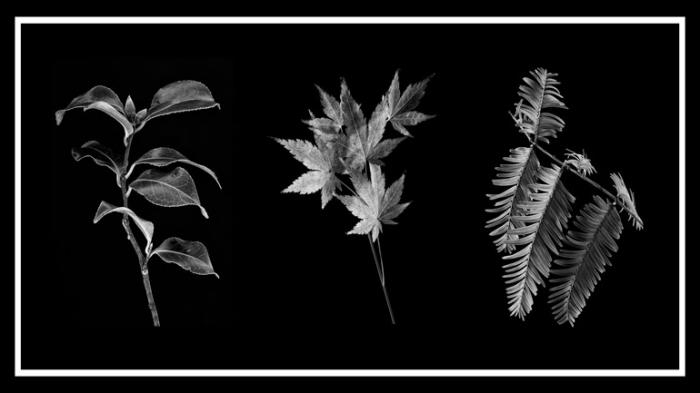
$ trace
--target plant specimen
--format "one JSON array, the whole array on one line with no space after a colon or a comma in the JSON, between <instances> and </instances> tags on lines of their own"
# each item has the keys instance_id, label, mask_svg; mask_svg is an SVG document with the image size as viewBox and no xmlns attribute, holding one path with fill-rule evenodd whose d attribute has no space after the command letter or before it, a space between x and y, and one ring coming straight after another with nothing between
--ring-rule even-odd
<instances>
[{"instance_id":1,"label":"plant specimen","mask_svg":"<svg viewBox=\"0 0 700 393\"><path fill-rule=\"evenodd\" d=\"M121 192L122 206L116 206L104 201L100 203L93 221L95 224L110 212L123 214L122 225L138 259L154 327L160 325L158 314L151 287L147 262L155 255L167 263L173 263L190 272L201 275L213 274L218 278L212 266L207 248L201 242L184 240L177 237L171 237L162 241L159 246L153 248L154 224L142 218L128 207L129 196L134 191L156 206L175 207L192 205L198 207L204 217L209 218L205 209L201 204L194 181L186 169L177 166L172 169L158 169L177 164L188 164L207 172L221 186L214 172L207 167L191 161L175 149L164 147L153 148L131 163L129 157L134 137L148 122L156 117L189 111L219 107L208 88L200 82L188 80L171 83L163 87L154 95L150 107L137 112L130 95L124 104L112 90L104 86L95 86L84 94L77 97L64 109L56 112L56 124L60 125L66 111L78 108L99 110L107 114L120 123L124 130L124 155L117 154L99 142L92 140L71 151L76 162L88 157L98 165L109 168L115 175L117 186ZM137 226L146 241L143 250L133 234L130 220ZM147 166L156 167L142 171L138 176L133 176L135 169Z\"/></svg>"},{"instance_id":2,"label":"plant specimen","mask_svg":"<svg viewBox=\"0 0 700 393\"><path fill-rule=\"evenodd\" d=\"M368 119L352 96L345 81L341 79L341 91L339 101L317 86L321 99L321 103L325 117L316 117L310 110L310 119L303 121L313 133L314 143L304 140L287 140L275 139L309 170L298 178L282 192L289 193L311 194L320 191L322 210L334 197L342 202L351 213L360 220L348 233L367 236L392 324L396 323L386 287L384 263L380 239L384 224L391 225L396 224L395 220L411 202L399 203L403 192L405 174L387 188L382 169L383 161L402 141L411 136L406 127L416 125L433 117L416 111L430 78L410 85L401 94L397 70L389 88ZM403 137L384 138L385 130L388 123Z\"/></svg>"},{"instance_id":3,"label":"plant specimen","mask_svg":"<svg viewBox=\"0 0 700 393\"><path fill-rule=\"evenodd\" d=\"M486 211L496 216L487 221L486 228L492 228L491 234L498 252L503 254L507 296L511 315L523 319L531 311L538 288L548 277L550 286L548 303L558 324L574 324L614 253L623 228L618 210L624 210L636 230L643 229L643 223L636 210L634 194L627 188L620 174L610 174L615 192L610 192L589 177L596 172L586 155L568 150L562 161L542 147L562 131L565 123L554 111L567 108L558 87L557 75L542 68L531 71L531 77L525 77L517 95L521 97L512 115L519 132L526 136L530 145L513 149L496 170L497 174L492 183L502 189L500 193L486 195L495 205ZM569 224L576 198L566 188L563 181L564 173L571 173L593 187L597 193L579 212L570 228ZM550 161L550 167L540 163L539 152Z\"/></svg>"}]
</instances>

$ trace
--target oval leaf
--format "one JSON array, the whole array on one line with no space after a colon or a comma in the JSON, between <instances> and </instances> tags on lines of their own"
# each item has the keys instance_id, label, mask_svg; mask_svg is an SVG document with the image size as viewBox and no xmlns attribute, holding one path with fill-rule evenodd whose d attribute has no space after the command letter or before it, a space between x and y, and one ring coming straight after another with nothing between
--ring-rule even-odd
<instances>
[{"instance_id":1,"label":"oval leaf","mask_svg":"<svg viewBox=\"0 0 700 393\"><path fill-rule=\"evenodd\" d=\"M143 219L136 215L131 209L124 207L117 207L104 201L101 201L92 223L97 223L107 214L115 212L119 213L126 214L134 221L143 234L147 241L146 249L149 249L152 241L154 230L154 224L151 222Z\"/></svg>"},{"instance_id":2,"label":"oval leaf","mask_svg":"<svg viewBox=\"0 0 700 393\"><path fill-rule=\"evenodd\" d=\"M128 178L137 165L142 164L152 165L158 167L166 166L176 162L180 162L194 166L206 172L213 177L221 189L222 188L218 178L212 170L205 166L192 161L187 158L175 149L164 147L158 147L147 152L134 162L126 176Z\"/></svg>"},{"instance_id":3,"label":"oval leaf","mask_svg":"<svg viewBox=\"0 0 700 393\"><path fill-rule=\"evenodd\" d=\"M194 181L187 171L181 167L177 167L170 172L166 172L153 169L146 170L137 178L132 181L129 188L134 190L143 196L150 202L158 206L171 207L194 205L199 207L203 216L208 219L207 211L201 206Z\"/></svg>"},{"instance_id":4,"label":"oval leaf","mask_svg":"<svg viewBox=\"0 0 700 393\"><path fill-rule=\"evenodd\" d=\"M91 158L97 165L107 167L115 173L117 186L120 187L120 175L121 171L119 163L122 160L116 156L111 150L97 141L92 140L85 143L79 148L74 148L71 150L71 154L75 161L79 161L87 157Z\"/></svg>"},{"instance_id":5,"label":"oval leaf","mask_svg":"<svg viewBox=\"0 0 700 393\"><path fill-rule=\"evenodd\" d=\"M126 117L123 104L115 93L109 87L99 85L92 88L84 94L74 98L66 108L55 112L56 125L60 125L66 111L78 108L83 108L84 110L93 109L99 110L107 114L119 122L123 126L125 133L124 142L126 146L126 140L134 131L133 126Z\"/></svg>"},{"instance_id":6,"label":"oval leaf","mask_svg":"<svg viewBox=\"0 0 700 393\"><path fill-rule=\"evenodd\" d=\"M182 268L195 274L202 275L214 274L219 279L219 275L215 272L211 263L207 249L203 243L196 241L188 241L176 237L172 237L167 239L159 246L150 253L149 257L155 254L159 256L164 262L176 264Z\"/></svg>"},{"instance_id":7,"label":"oval leaf","mask_svg":"<svg viewBox=\"0 0 700 393\"><path fill-rule=\"evenodd\" d=\"M200 82L189 80L174 82L163 87L154 95L151 105L147 112L144 121L145 122L156 117L175 113L206 109L214 107L221 107L215 101L210 91L205 85Z\"/></svg>"}]
</instances>

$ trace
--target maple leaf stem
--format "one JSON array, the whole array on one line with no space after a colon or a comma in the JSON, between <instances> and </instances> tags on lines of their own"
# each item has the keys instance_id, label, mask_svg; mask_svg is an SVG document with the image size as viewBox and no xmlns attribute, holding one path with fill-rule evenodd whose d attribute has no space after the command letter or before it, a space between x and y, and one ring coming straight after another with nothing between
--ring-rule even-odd
<instances>
[{"instance_id":1,"label":"maple leaf stem","mask_svg":"<svg viewBox=\"0 0 700 393\"><path fill-rule=\"evenodd\" d=\"M338 177L336 177L344 187L348 189L354 196L361 199L359 196L352 187L349 186L342 178Z\"/></svg>"},{"instance_id":2,"label":"maple leaf stem","mask_svg":"<svg viewBox=\"0 0 700 393\"><path fill-rule=\"evenodd\" d=\"M378 273L384 296L385 300L389 313L391 319L392 325L396 324L393 312L384 280L383 267L384 266L380 267L380 263L376 253L372 239L370 234L367 235L377 271Z\"/></svg>"}]
</instances>

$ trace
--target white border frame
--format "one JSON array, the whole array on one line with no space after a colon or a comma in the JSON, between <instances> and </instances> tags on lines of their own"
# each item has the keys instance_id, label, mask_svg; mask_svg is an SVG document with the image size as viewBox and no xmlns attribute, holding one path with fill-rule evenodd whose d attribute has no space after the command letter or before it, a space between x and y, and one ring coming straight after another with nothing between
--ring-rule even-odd
<instances>
[{"instance_id":1,"label":"white border frame","mask_svg":"<svg viewBox=\"0 0 700 393\"><path fill-rule=\"evenodd\" d=\"M589 376L686 376L686 345L685 228L685 178L686 109L685 94L685 64L686 60L685 17L477 17L266 17L15 17L15 253L15 376L271 376ZM21 369L21 108L21 26L27 24L85 24L89 23L122 24L317 24L325 23L348 24L564 24L678 24L679 30L679 236L679 369L636 370L632 369L590 370L573 369L569 370L554 370L550 369L534 370L525 369L503 370L492 369L482 370L461 369L457 370L421 369L413 370L391 369L376 370L372 369L292 370L285 369L221 370L165 370L161 369L139 370L115 370L111 369L89 370Z\"/></svg>"}]
</instances>

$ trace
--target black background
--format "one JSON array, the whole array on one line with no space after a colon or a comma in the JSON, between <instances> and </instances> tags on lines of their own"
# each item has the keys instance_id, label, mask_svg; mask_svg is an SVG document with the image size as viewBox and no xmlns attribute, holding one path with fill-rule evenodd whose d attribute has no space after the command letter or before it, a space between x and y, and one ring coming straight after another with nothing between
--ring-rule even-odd
<instances>
[{"instance_id":1,"label":"black background","mask_svg":"<svg viewBox=\"0 0 700 393\"><path fill-rule=\"evenodd\" d=\"M678 28L671 25L255 25L239 26L35 25L22 28L22 368L678 368ZM600 173L593 178L610 187L608 173L619 171L635 194L646 228L640 233L626 225L616 254L574 328L555 325L542 288L525 322L508 316L500 260L484 227L493 170L510 149L525 144L509 116L522 77L537 66L557 72L569 111L562 114L568 125L549 150L561 156L566 147L586 151ZM404 199L414 202L382 238L388 286L398 325L390 325L366 237L344 235L356 221L336 200L320 211L320 197L280 194L305 169L268 136L309 139L310 133L300 121L310 109L320 112L315 83L337 96L340 76L346 78L354 97L369 112L387 89L396 69L401 69L402 88L435 72L419 110L438 117L413 128L414 139L404 142L386 162L389 182L406 172ZM222 108L159 118L149 123L135 139L132 158L156 146L170 146L216 171L224 187L222 191L201 171L190 169L211 219L205 220L194 207L171 209L155 207L133 194L129 203L138 214L156 223L155 243L173 235L206 243L220 278L195 276L155 259L149 269L163 327L153 330L136 260L116 216L91 224L100 199L117 204L120 197L111 172L86 161L74 163L69 149L93 138L120 150L122 127L98 111L71 111L57 128L53 113L96 84L108 85L124 100L130 94L139 110L147 106L158 87L179 79L196 79L208 85ZM592 190L571 176L566 184L583 204L591 199Z\"/></svg>"}]
</instances>

